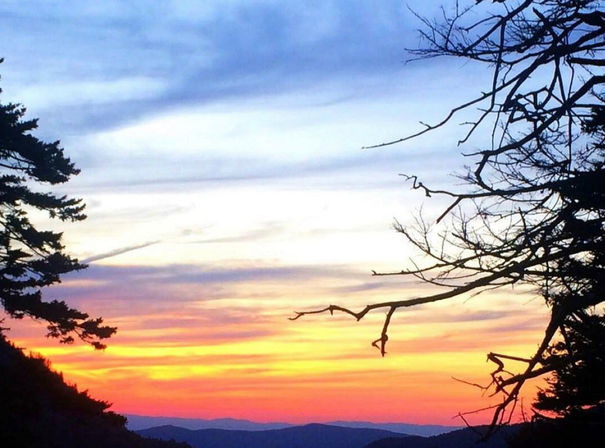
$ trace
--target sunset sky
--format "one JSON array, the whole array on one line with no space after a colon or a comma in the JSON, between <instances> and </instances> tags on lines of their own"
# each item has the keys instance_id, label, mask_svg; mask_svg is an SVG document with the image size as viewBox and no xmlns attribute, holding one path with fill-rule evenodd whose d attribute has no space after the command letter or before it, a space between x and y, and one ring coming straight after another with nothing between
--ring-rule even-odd
<instances>
[{"instance_id":1,"label":"sunset sky","mask_svg":"<svg viewBox=\"0 0 605 448\"><path fill-rule=\"evenodd\" d=\"M63 231L68 252L91 265L86 271L66 276L63 283L44 292L47 299L60 298L120 328L103 353L81 343L65 346L45 338L44 323L6 320L11 341L47 356L66 379L100 399L114 403L113 410L126 413L207 418L232 417L263 421L311 422L343 419L460 425L454 414L494 403L479 390L451 379L487 384L490 367L484 360L489 350L528 356L535 348L546 317L542 301L521 290L503 290L398 312L393 321L385 359L369 343L379 335L384 313L378 312L359 323L345 316L320 315L289 322L295 310L307 310L333 303L358 308L373 302L428 294L427 286L403 277L371 277L371 270L390 271L408 267L412 250L392 228L393 222L410 223L421 208L430 221L440 214L448 202L412 191L400 173L418 174L427 184L450 188L460 182L451 176L469 162L454 144L464 129L454 125L405 144L370 150L360 148L419 131L419 121L434 122L489 84L489 71L456 59L425 60L406 64L406 48L417 47L419 21L402 1L329 0L297 2L266 0L21 2L8 0L0 3L2 102L21 102L28 108L28 118L40 117L37 138L59 140L82 173L58 190L86 201L88 220L77 224L39 223ZM419 12L431 17L442 1L426 1ZM475 150L483 143L480 132L463 150ZM490 414L470 415L472 422L486 422Z\"/></svg>"}]
</instances>

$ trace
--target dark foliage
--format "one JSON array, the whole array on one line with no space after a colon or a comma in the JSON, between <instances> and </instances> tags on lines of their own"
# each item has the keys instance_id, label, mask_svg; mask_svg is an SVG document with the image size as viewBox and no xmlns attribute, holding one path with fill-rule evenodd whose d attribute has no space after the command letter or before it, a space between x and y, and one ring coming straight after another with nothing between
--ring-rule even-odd
<instances>
[{"instance_id":1,"label":"dark foliage","mask_svg":"<svg viewBox=\"0 0 605 448\"><path fill-rule=\"evenodd\" d=\"M102 448L110 447L115 448L188 448L186 444L147 440L125 429L126 418L107 410L110 404L89 397L86 391L78 391L76 387L66 385L61 374L51 371L47 361L40 357L28 357L0 336L0 446L4 448L68 448L75 447Z\"/></svg>"},{"instance_id":2,"label":"dark foliage","mask_svg":"<svg viewBox=\"0 0 605 448\"><path fill-rule=\"evenodd\" d=\"M536 419L538 420L524 425L516 436L512 437L508 443L508 448L531 448L538 447L559 448L582 447L599 447L605 445L605 416L602 412L583 413L582 418Z\"/></svg>"},{"instance_id":3,"label":"dark foliage","mask_svg":"<svg viewBox=\"0 0 605 448\"><path fill-rule=\"evenodd\" d=\"M540 391L534 406L537 410L550 412L569 419L585 420L584 414L589 415L605 402L605 317L588 314L584 312L578 312L567 318L563 327L564 333L564 339L553 344L549 348L544 361L545 366L552 366L554 370L552 375L547 381L548 387Z\"/></svg>"},{"instance_id":4,"label":"dark foliage","mask_svg":"<svg viewBox=\"0 0 605 448\"><path fill-rule=\"evenodd\" d=\"M86 267L65 254L61 239L62 233L38 229L30 219L31 214L39 211L62 221L77 221L85 219L84 206L80 200L54 194L43 190L44 186L64 183L79 172L65 155L58 141L50 143L39 140L30 133L37 128L37 120L24 120L25 108L18 104L0 104L0 302L10 317L20 319L26 316L46 321L48 325L48 336L57 338L64 343L74 342L74 335L100 349L106 347L99 341L110 337L117 329L104 325L101 318L90 318L88 314L70 307L63 301L44 301L41 294L41 288L60 282L61 275Z\"/></svg>"}]
</instances>

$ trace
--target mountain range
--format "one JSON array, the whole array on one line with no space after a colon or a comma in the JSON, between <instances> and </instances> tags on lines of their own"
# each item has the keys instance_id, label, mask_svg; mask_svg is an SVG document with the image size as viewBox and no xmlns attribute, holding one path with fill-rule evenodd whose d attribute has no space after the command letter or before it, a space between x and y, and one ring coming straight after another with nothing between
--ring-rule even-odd
<instances>
[{"instance_id":1,"label":"mountain range","mask_svg":"<svg viewBox=\"0 0 605 448\"><path fill-rule=\"evenodd\" d=\"M205 419L149 416L130 414L125 414L128 429L136 431L158 426L174 426L192 430L211 429L258 431L289 428L297 425L281 422L260 423L247 420L227 418L217 419ZM322 424L347 428L361 428L383 430L407 435L430 436L447 433L462 428L455 426L429 425L421 425L402 423L378 423L358 421L331 421Z\"/></svg>"},{"instance_id":2,"label":"mountain range","mask_svg":"<svg viewBox=\"0 0 605 448\"><path fill-rule=\"evenodd\" d=\"M346 428L317 424L261 431L250 431L213 429L191 430L168 425L138 431L136 432L144 437L166 440L174 440L188 443L194 448L361 448L372 442L389 437L395 437L399 434L382 430L359 428Z\"/></svg>"},{"instance_id":3,"label":"mountain range","mask_svg":"<svg viewBox=\"0 0 605 448\"><path fill-rule=\"evenodd\" d=\"M436 436L426 437L407 435L379 429L359 428L348 428L330 425L314 424L277 429L249 431L241 430L209 429L194 430L168 425L136 431L142 436L165 440L173 440L190 444L194 448L476 448L481 435L477 432L486 428L465 428ZM504 448L508 437L517 431L517 427L508 427L493 436L486 442L481 444L481 448Z\"/></svg>"}]
</instances>

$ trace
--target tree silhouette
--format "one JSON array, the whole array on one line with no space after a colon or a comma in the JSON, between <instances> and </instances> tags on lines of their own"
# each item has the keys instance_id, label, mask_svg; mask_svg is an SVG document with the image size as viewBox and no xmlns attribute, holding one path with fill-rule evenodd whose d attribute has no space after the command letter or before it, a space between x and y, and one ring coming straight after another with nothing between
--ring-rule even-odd
<instances>
[{"instance_id":1,"label":"tree silhouette","mask_svg":"<svg viewBox=\"0 0 605 448\"><path fill-rule=\"evenodd\" d=\"M20 319L26 316L48 322L48 336L57 338L64 343L72 343L75 335L100 350L106 346L99 341L110 337L117 329L104 325L101 318L91 318L85 313L70 307L63 300L44 301L41 294L41 288L60 282L61 275L87 267L64 253L64 247L61 241L62 234L54 231L40 230L29 220L32 213L43 212L62 221L79 221L85 219L84 204L79 200L43 191L44 185L55 185L64 183L79 172L65 155L58 141L49 143L37 139L31 133L37 126L37 120L24 120L25 108L18 104L0 104L0 302L9 316Z\"/></svg>"},{"instance_id":2,"label":"tree silhouette","mask_svg":"<svg viewBox=\"0 0 605 448\"><path fill-rule=\"evenodd\" d=\"M62 374L53 370L48 360L38 356L26 356L22 351L5 340L4 336L0 334L0 414L0 445L4 448L22 447L33 448L68 447L107 448L191 448L189 444L146 439L126 429L126 418L108 410L111 404L93 398L85 391L81 391L74 385L67 385Z\"/></svg>"},{"instance_id":3,"label":"tree silhouette","mask_svg":"<svg viewBox=\"0 0 605 448\"><path fill-rule=\"evenodd\" d=\"M550 346L544 359L544 364L553 367L553 374L547 381L548 387L540 391L534 406L537 410L555 412L558 416L575 418L586 412L586 407L591 408L605 402L605 383L602 379L605 375L605 316L591 315L583 311L578 311L572 316L568 316L563 327L564 333L564 339L555 343Z\"/></svg>"},{"instance_id":4,"label":"tree silhouette","mask_svg":"<svg viewBox=\"0 0 605 448\"><path fill-rule=\"evenodd\" d=\"M488 358L496 365L487 388L503 398L494 410L492 427L510 420L520 391L527 380L551 373L550 386L538 397L537 408L559 412L603 404L604 396L578 384L594 363L603 343L602 320L602 309L595 308L604 301L605 263L605 99L604 84L605 16L600 2L592 0L477 1L462 9L456 0L450 13L443 8L443 17L436 21L422 18L424 47L412 51L415 58L454 56L492 67L491 83L483 93L450 111L440 123L425 126L416 134L374 146L383 147L415 138L449 123L460 111L476 107L477 113L457 145L464 145L472 137L487 136L482 149L466 154L475 164L460 176L467 186L453 192L430 188L415 176L407 176L413 187L429 197L440 195L452 198L451 202L434 224L419 219L415 226L396 225L396 229L423 255L413 260L413 268L373 275L408 275L444 289L440 293L371 304L358 311L339 305L295 313L294 320L311 313L344 312L359 320L375 309L387 311L380 337L373 343L384 356L391 316L399 309L517 284L532 285L550 308L550 317L537 350L530 357L489 353ZM525 364L518 373L510 373L504 364L511 360ZM563 395L577 386L588 393ZM605 377L591 377L601 391Z\"/></svg>"}]
</instances>

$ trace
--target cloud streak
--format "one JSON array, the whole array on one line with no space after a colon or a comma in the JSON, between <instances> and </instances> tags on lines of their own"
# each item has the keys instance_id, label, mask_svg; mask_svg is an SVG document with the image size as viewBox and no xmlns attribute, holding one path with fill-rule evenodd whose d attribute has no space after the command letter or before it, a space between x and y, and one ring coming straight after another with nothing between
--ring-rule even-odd
<instances>
[{"instance_id":1,"label":"cloud streak","mask_svg":"<svg viewBox=\"0 0 605 448\"><path fill-rule=\"evenodd\" d=\"M124 247L116 249L89 257L82 260L81 259L81 263L88 264L101 260L114 257L130 252L140 249L148 247L159 243L161 241L151 241L145 243L129 246Z\"/></svg>"}]
</instances>

